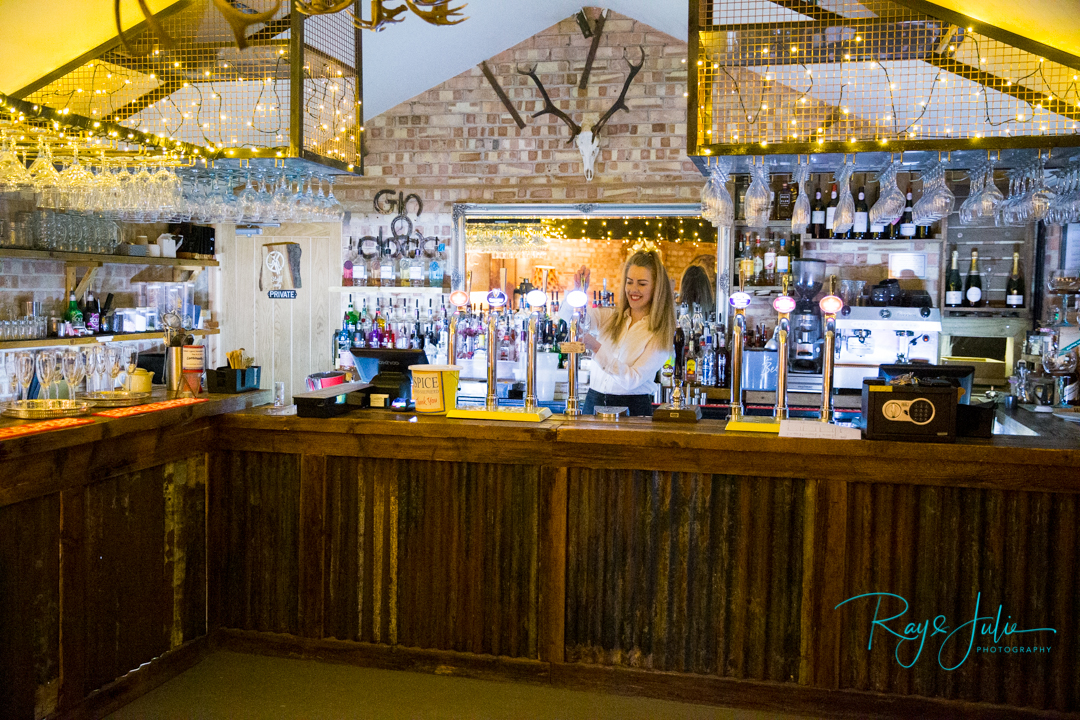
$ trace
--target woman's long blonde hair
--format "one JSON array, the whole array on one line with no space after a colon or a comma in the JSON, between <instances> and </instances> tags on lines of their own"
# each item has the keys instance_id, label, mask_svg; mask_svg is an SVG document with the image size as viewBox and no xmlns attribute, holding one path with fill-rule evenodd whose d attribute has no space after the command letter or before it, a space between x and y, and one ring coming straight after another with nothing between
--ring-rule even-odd
<instances>
[{"instance_id":1,"label":"woman's long blonde hair","mask_svg":"<svg viewBox=\"0 0 1080 720\"><path fill-rule=\"evenodd\" d=\"M627 259L622 272L623 287L619 294L615 312L612 317L608 329L608 334L615 343L619 340L626 326L625 320L629 315L630 309L626 294L625 280L631 265L649 269L653 279L653 291L647 318L648 328L653 335L653 341L661 348L668 348L672 346L676 320L674 306L674 294L671 281L658 253L653 250L640 250L635 252Z\"/></svg>"}]
</instances>

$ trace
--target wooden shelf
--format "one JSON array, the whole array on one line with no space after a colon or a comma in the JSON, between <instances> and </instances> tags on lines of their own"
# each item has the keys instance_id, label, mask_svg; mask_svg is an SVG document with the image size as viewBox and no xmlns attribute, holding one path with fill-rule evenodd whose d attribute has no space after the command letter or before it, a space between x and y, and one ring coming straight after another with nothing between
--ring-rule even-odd
<instances>
[{"instance_id":1,"label":"wooden shelf","mask_svg":"<svg viewBox=\"0 0 1080 720\"><path fill-rule=\"evenodd\" d=\"M182 268L218 267L219 263L215 260L201 260L181 258L144 257L91 253L83 253L52 251L12 249L0 249L0 258L49 260L80 264L129 264L163 266Z\"/></svg>"},{"instance_id":2,"label":"wooden shelf","mask_svg":"<svg viewBox=\"0 0 1080 720\"><path fill-rule=\"evenodd\" d=\"M379 293L393 295L437 295L450 292L449 290L445 290L441 287L403 287L399 286L393 287L369 286L332 286L328 289L333 292L365 294L363 293L375 294Z\"/></svg>"},{"instance_id":3,"label":"wooden shelf","mask_svg":"<svg viewBox=\"0 0 1080 720\"><path fill-rule=\"evenodd\" d=\"M103 335L63 338L45 338L26 340L0 341L0 350L47 347L86 345L97 343L136 341L159 341L164 342L163 331L152 331L140 333L123 333L111 335ZM189 331L194 337L220 334L220 329L200 329Z\"/></svg>"}]
</instances>

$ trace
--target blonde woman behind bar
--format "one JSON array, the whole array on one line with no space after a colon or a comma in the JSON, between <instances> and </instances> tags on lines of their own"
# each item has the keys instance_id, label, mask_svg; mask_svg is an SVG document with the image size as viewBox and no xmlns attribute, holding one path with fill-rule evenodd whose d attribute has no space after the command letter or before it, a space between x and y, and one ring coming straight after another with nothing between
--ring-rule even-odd
<instances>
[{"instance_id":1,"label":"blonde woman behind bar","mask_svg":"<svg viewBox=\"0 0 1080 720\"><path fill-rule=\"evenodd\" d=\"M634 416L651 416L656 385L654 379L672 353L676 323L672 283L658 253L654 250L640 250L633 253L625 263L622 275L623 282L614 310L589 308L590 331L584 335L584 344L593 356L590 373L590 387L582 407L583 414L593 414L596 406L626 406ZM579 289L587 288L590 275L589 269L582 265L575 278L575 286ZM569 316L568 304L560 314Z\"/></svg>"}]
</instances>

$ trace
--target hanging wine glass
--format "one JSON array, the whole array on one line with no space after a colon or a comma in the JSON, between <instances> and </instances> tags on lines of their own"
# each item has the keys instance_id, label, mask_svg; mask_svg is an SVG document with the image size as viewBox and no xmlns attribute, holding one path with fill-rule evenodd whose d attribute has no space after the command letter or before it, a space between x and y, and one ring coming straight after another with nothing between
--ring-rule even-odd
<instances>
[{"instance_id":1,"label":"hanging wine glass","mask_svg":"<svg viewBox=\"0 0 1080 720\"><path fill-rule=\"evenodd\" d=\"M793 208L791 225L792 233L797 234L805 233L811 219L811 207L805 186L809 176L809 164L800 164L796 168L795 179L799 189Z\"/></svg>"},{"instance_id":2,"label":"hanging wine glass","mask_svg":"<svg viewBox=\"0 0 1080 720\"><path fill-rule=\"evenodd\" d=\"M763 157L760 166L756 162L756 158L752 158L752 164L751 168L753 179L745 196L744 206L747 226L763 228L768 224L771 208L771 197L768 185L768 174Z\"/></svg>"},{"instance_id":3,"label":"hanging wine glass","mask_svg":"<svg viewBox=\"0 0 1080 720\"><path fill-rule=\"evenodd\" d=\"M840 194L833 221L833 230L835 235L840 236L848 232L853 227L855 216L855 204L850 188L850 178L855 167L845 161L835 178L840 188Z\"/></svg>"}]
</instances>

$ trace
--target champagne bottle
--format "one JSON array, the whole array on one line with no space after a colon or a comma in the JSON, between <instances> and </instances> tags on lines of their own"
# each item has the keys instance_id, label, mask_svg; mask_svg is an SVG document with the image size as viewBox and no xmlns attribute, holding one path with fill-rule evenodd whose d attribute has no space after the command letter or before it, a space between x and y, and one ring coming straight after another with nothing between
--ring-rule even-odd
<instances>
[{"instance_id":1,"label":"champagne bottle","mask_svg":"<svg viewBox=\"0 0 1080 720\"><path fill-rule=\"evenodd\" d=\"M854 222L851 231L853 237L859 239L865 239L868 234L868 213L869 209L865 199L865 188L860 186L855 204Z\"/></svg>"},{"instance_id":2,"label":"champagne bottle","mask_svg":"<svg viewBox=\"0 0 1080 720\"><path fill-rule=\"evenodd\" d=\"M914 238L916 234L916 227L913 222L912 211L912 193L909 185L906 195L906 203L903 215L900 222L899 233L901 237L908 238Z\"/></svg>"},{"instance_id":3,"label":"champagne bottle","mask_svg":"<svg viewBox=\"0 0 1080 720\"><path fill-rule=\"evenodd\" d=\"M958 251L953 249L951 257L951 265L946 277L945 304L948 307L958 307L964 304L963 299L963 287L960 273L958 269Z\"/></svg>"},{"instance_id":4,"label":"champagne bottle","mask_svg":"<svg viewBox=\"0 0 1080 720\"><path fill-rule=\"evenodd\" d=\"M838 196L837 185L834 183L831 188L831 196L829 202L826 207L826 212L825 231L824 237L834 237L833 231L835 214L838 204Z\"/></svg>"},{"instance_id":5,"label":"champagne bottle","mask_svg":"<svg viewBox=\"0 0 1080 720\"><path fill-rule=\"evenodd\" d=\"M820 187L815 190L815 197L811 207L811 230L810 234L813 239L821 239L825 237L826 207L822 200Z\"/></svg>"},{"instance_id":6,"label":"champagne bottle","mask_svg":"<svg viewBox=\"0 0 1080 720\"><path fill-rule=\"evenodd\" d=\"M1016 308L1024 307L1025 281L1020 271L1019 264L1020 260L1018 252L1014 252L1012 270L1006 285L1006 306Z\"/></svg>"},{"instance_id":7,"label":"champagne bottle","mask_svg":"<svg viewBox=\"0 0 1080 720\"><path fill-rule=\"evenodd\" d=\"M985 298L983 290L980 272L978 268L978 251L972 248L971 255L971 265L966 280L964 294L965 306L972 307L981 307L985 306Z\"/></svg>"}]
</instances>

